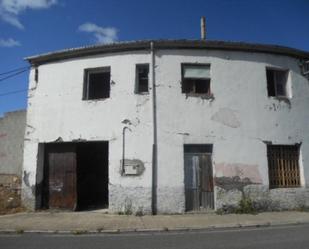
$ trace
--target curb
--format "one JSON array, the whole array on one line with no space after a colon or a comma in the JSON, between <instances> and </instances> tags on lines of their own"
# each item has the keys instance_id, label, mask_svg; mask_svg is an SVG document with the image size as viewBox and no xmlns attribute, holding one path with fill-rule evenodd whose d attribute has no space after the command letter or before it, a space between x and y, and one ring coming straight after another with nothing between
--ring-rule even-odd
<instances>
[{"instance_id":1,"label":"curb","mask_svg":"<svg viewBox=\"0 0 309 249\"><path fill-rule=\"evenodd\" d=\"M229 229L244 228L255 228L272 227L293 226L309 224L309 222L299 222L281 223L277 223L265 222L267 223L253 224L244 224L222 225L216 225L205 227L183 227L170 228L166 227L160 228L152 228L146 229L148 228L122 229L113 229L99 230L101 229L93 230L41 230L5 229L0 230L0 234L68 234L75 235L100 234L118 234L141 233L149 233L184 232L209 231Z\"/></svg>"}]
</instances>

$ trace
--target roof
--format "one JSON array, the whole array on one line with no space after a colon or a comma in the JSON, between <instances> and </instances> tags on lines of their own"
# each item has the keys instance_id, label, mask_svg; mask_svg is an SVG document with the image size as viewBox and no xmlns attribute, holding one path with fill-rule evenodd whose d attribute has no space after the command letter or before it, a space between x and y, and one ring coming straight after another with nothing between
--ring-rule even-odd
<instances>
[{"instance_id":1,"label":"roof","mask_svg":"<svg viewBox=\"0 0 309 249\"><path fill-rule=\"evenodd\" d=\"M99 54L119 52L142 50L150 50L150 43L153 42L155 49L205 49L218 50L241 51L249 52L266 53L282 55L293 57L300 59L309 59L309 52L283 46L264 44L259 44L239 42L207 40L144 40L142 41L120 42L109 44L94 45L75 48L66 49L48 53L33 56L25 58L31 65L40 65L45 63L67 59L94 55Z\"/></svg>"}]
</instances>

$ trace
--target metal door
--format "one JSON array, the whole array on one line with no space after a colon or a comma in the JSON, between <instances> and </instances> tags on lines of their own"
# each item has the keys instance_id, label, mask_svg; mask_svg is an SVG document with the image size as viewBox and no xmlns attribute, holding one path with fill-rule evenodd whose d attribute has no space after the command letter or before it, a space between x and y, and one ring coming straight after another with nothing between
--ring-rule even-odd
<instances>
[{"instance_id":1,"label":"metal door","mask_svg":"<svg viewBox=\"0 0 309 249\"><path fill-rule=\"evenodd\" d=\"M49 175L48 184L49 198L48 203L50 208L64 209L75 210L77 201L76 178L76 157L75 148L73 145L65 144L55 144L49 148L48 152L48 171Z\"/></svg>"},{"instance_id":2,"label":"metal door","mask_svg":"<svg viewBox=\"0 0 309 249\"><path fill-rule=\"evenodd\" d=\"M186 209L188 211L193 210L210 209L214 209L214 203L213 180L212 167L211 158L211 154L203 153L185 153L184 157L185 163L185 187Z\"/></svg>"}]
</instances>

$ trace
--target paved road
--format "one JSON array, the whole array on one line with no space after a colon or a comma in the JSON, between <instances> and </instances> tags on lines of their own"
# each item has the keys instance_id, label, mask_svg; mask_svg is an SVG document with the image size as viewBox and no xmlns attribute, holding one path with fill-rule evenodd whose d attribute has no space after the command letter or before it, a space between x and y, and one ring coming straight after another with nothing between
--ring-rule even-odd
<instances>
[{"instance_id":1,"label":"paved road","mask_svg":"<svg viewBox=\"0 0 309 249\"><path fill-rule=\"evenodd\" d=\"M172 249L209 249L282 249L309 249L309 225L298 225L296 226L274 227L262 228L214 230L210 231L180 232L150 233L114 234L73 235L69 234L65 235L51 234L17 234L13 235L5 234L0 235L0 249L36 249L40 248L49 249L67 249L71 248L78 249L101 249L105 248L112 249Z\"/></svg>"}]
</instances>

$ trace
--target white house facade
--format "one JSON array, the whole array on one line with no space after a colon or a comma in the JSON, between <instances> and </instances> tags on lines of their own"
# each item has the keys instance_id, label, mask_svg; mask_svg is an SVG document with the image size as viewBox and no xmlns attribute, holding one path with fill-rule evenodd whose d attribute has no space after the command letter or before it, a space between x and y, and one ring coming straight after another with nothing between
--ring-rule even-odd
<instances>
[{"instance_id":1,"label":"white house facade","mask_svg":"<svg viewBox=\"0 0 309 249\"><path fill-rule=\"evenodd\" d=\"M26 58L32 66L29 79L27 123L24 148L22 197L25 205L32 209L51 208L78 210L93 208L106 208L111 212L178 213L211 209L226 210L237 207L243 198L250 199L258 210L271 210L294 209L309 206L309 82L307 77L309 52L278 46L209 41L168 40L164 41L145 41L93 46L67 50Z\"/></svg>"}]
</instances>

